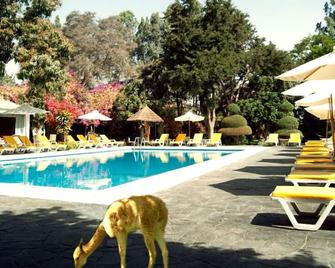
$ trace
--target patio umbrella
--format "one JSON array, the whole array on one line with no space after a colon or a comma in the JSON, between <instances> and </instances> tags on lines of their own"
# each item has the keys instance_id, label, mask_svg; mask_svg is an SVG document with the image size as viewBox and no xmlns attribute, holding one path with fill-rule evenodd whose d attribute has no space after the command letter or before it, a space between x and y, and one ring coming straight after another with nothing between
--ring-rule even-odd
<instances>
[{"instance_id":1,"label":"patio umbrella","mask_svg":"<svg viewBox=\"0 0 335 268\"><path fill-rule=\"evenodd\" d=\"M282 74L276 77L277 78L286 81L293 81L316 80L324 80L335 79L335 55L334 51L330 53L301 65Z\"/></svg>"},{"instance_id":2,"label":"patio umbrella","mask_svg":"<svg viewBox=\"0 0 335 268\"><path fill-rule=\"evenodd\" d=\"M304 109L308 112L312 114L321 120L325 120L330 119L330 113L329 106L328 104L324 104L322 105L318 105L307 107Z\"/></svg>"},{"instance_id":3,"label":"patio umbrella","mask_svg":"<svg viewBox=\"0 0 335 268\"><path fill-rule=\"evenodd\" d=\"M291 81L314 80L328 80L335 79L335 53L334 51L330 53L318 58L301 65L278 76L276 78L286 81ZM332 95L329 99L329 111L332 131L332 135L333 149L335 148L334 125L334 119L333 100Z\"/></svg>"},{"instance_id":4,"label":"patio umbrella","mask_svg":"<svg viewBox=\"0 0 335 268\"><path fill-rule=\"evenodd\" d=\"M79 116L78 119L84 120L95 121L93 120L106 121L111 121L112 119L102 114L98 111L97 110L93 110L93 111L83 115ZM93 131L91 128L91 131L95 132L95 126L93 126Z\"/></svg>"},{"instance_id":5,"label":"patio umbrella","mask_svg":"<svg viewBox=\"0 0 335 268\"><path fill-rule=\"evenodd\" d=\"M127 121L137 121L144 122L145 126L144 131L145 131L144 135L147 140L149 139L150 135L150 129L148 123L149 122L164 122L164 120L154 112L147 106L144 107L137 112L128 118Z\"/></svg>"},{"instance_id":6,"label":"patio umbrella","mask_svg":"<svg viewBox=\"0 0 335 268\"><path fill-rule=\"evenodd\" d=\"M327 89L335 88L335 80L312 80L301 83L283 92L282 93L282 94L290 96L307 96L321 90L329 90Z\"/></svg>"},{"instance_id":7,"label":"patio umbrella","mask_svg":"<svg viewBox=\"0 0 335 268\"><path fill-rule=\"evenodd\" d=\"M189 135L190 137L190 122L198 122L204 120L204 116L197 115L192 112L192 110L189 110L188 112L183 115L180 116L175 118L175 121L179 121L183 122L184 121L188 121Z\"/></svg>"},{"instance_id":8,"label":"patio umbrella","mask_svg":"<svg viewBox=\"0 0 335 268\"><path fill-rule=\"evenodd\" d=\"M92 112L79 116L78 118L82 120L93 120L108 121L112 120L112 119L102 114L96 110L93 110Z\"/></svg>"},{"instance_id":9,"label":"patio umbrella","mask_svg":"<svg viewBox=\"0 0 335 268\"><path fill-rule=\"evenodd\" d=\"M312 106L316 105L329 104L329 99L335 92L335 88L326 90L322 91L319 91L296 101L295 104L298 106Z\"/></svg>"}]
</instances>

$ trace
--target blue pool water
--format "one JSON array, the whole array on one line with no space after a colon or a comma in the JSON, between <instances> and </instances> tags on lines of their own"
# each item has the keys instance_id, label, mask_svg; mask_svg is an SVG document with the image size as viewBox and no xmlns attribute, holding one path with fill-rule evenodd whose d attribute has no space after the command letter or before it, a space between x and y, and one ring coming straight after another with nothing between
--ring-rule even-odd
<instances>
[{"instance_id":1,"label":"blue pool water","mask_svg":"<svg viewBox=\"0 0 335 268\"><path fill-rule=\"evenodd\" d=\"M123 151L82 155L67 157L62 157L43 159L38 159L27 162L23 162L10 164L0 164L0 183L10 183L30 185L91 190L92 189L99 190L108 188L147 177L212 159L216 159L233 152L229 151L200 151L196 150L192 151L168 150L135 150L133 151Z\"/></svg>"}]
</instances>

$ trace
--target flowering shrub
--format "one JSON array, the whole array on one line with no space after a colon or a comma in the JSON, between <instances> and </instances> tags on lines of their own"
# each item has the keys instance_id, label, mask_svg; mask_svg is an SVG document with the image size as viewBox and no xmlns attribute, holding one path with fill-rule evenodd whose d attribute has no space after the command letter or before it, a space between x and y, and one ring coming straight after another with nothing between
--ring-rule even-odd
<instances>
[{"instance_id":1,"label":"flowering shrub","mask_svg":"<svg viewBox=\"0 0 335 268\"><path fill-rule=\"evenodd\" d=\"M45 104L48 111L47 118L49 125L55 129L57 133L62 134L67 134L71 129L71 127L78 116L82 114L82 110L68 102L67 100L63 100L59 101L54 97L45 97Z\"/></svg>"},{"instance_id":2,"label":"flowering shrub","mask_svg":"<svg viewBox=\"0 0 335 268\"><path fill-rule=\"evenodd\" d=\"M26 85L0 85L0 97L2 97L13 102L18 103L25 100L25 94L29 91L29 87Z\"/></svg>"}]
</instances>

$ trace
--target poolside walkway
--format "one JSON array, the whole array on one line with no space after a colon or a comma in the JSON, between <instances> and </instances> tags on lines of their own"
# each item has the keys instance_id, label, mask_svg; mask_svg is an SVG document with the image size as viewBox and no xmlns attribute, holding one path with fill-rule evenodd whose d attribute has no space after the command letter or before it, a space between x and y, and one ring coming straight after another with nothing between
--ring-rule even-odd
<instances>
[{"instance_id":1,"label":"poolside walkway","mask_svg":"<svg viewBox=\"0 0 335 268\"><path fill-rule=\"evenodd\" d=\"M284 177L289 171L294 161L295 149L280 147L271 149L224 168L157 194L165 200L168 206L170 215L166 235L170 256L170 267L190 268L219 267L335 267L335 218L329 217L321 230L314 232L293 230L279 203L271 200L268 196L277 184L284 184ZM91 205L0 196L0 267L22 267L27 268L34 267L53 268L72 267L72 251L82 235L86 241L93 233L99 221L103 217L106 207L98 205ZM119 259L115 239L107 239L103 244L90 258L86 267L119 267ZM141 234L131 234L128 239L127 268L147 267L146 251ZM159 253L156 267L163 267Z\"/></svg>"}]
</instances>

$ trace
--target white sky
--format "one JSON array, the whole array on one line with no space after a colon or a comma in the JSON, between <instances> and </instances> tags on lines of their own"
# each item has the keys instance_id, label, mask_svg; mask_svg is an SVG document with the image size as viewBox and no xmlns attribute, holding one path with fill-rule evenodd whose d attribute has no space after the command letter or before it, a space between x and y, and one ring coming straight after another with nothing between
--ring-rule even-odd
<instances>
[{"instance_id":1,"label":"white sky","mask_svg":"<svg viewBox=\"0 0 335 268\"><path fill-rule=\"evenodd\" d=\"M249 14L251 23L255 26L260 36L265 37L268 41L272 41L279 49L289 50L293 48L294 44L298 43L301 39L314 32L316 23L323 20L324 15L323 8L325 0L232 0L232 3L241 10ZM169 4L173 3L175 0L124 0L120 1L106 0L63 0L63 4L61 8L56 11L54 15L59 15L63 23L67 15L72 11L77 10L81 12L88 11L96 12L98 18L104 18L113 15L119 14L121 11L130 10L139 18L149 16L154 12L164 12Z\"/></svg>"}]
</instances>

